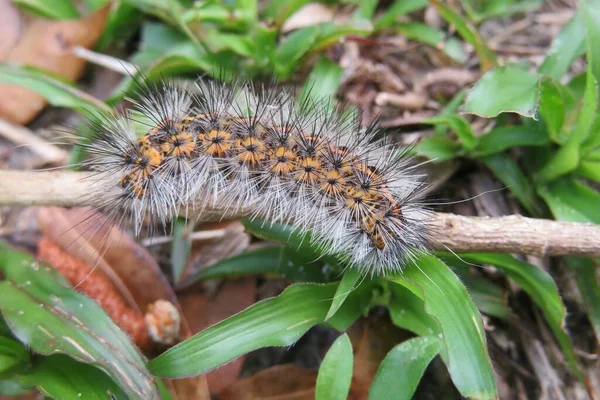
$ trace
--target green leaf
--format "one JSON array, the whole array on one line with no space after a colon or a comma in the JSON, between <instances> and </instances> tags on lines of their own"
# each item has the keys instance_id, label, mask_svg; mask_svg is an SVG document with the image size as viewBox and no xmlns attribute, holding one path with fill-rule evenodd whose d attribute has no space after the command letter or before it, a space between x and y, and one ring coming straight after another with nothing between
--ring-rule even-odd
<instances>
[{"instance_id":1,"label":"green leaf","mask_svg":"<svg viewBox=\"0 0 600 400\"><path fill-rule=\"evenodd\" d=\"M478 138L478 142L473 152L473 157L480 157L495 154L514 147L527 146L543 146L549 144L549 139L547 133L541 128L539 124L531 124L529 125L513 125L501 126L492 130L486 134Z\"/></svg>"},{"instance_id":2,"label":"green leaf","mask_svg":"<svg viewBox=\"0 0 600 400\"><path fill-rule=\"evenodd\" d=\"M24 346L20 343L14 340L0 336L0 376L15 367L24 365L29 362L29 355Z\"/></svg>"},{"instance_id":3,"label":"green leaf","mask_svg":"<svg viewBox=\"0 0 600 400\"><path fill-rule=\"evenodd\" d=\"M305 5L312 2L311 0L273 0L268 2L268 4L265 10L265 16L268 18L273 20L276 24L278 26L282 25L284 21L294 13Z\"/></svg>"},{"instance_id":4,"label":"green leaf","mask_svg":"<svg viewBox=\"0 0 600 400\"><path fill-rule=\"evenodd\" d=\"M377 20L375 23L375 28L378 30L389 27L393 26L396 22L399 17L406 14L423 8L427 6L428 2L427 0L396 0Z\"/></svg>"},{"instance_id":5,"label":"green leaf","mask_svg":"<svg viewBox=\"0 0 600 400\"><path fill-rule=\"evenodd\" d=\"M208 328L196 335L178 344L148 363L151 369L158 376L175 378L202 374L249 352L263 347L278 346L288 346L295 342L310 328L324 322L338 284L321 285L317 284L297 284L289 287L277 297L261 301L241 312ZM346 301L344 305L328 323L339 329L344 329L354 321L363 310L354 302Z\"/></svg>"},{"instance_id":6,"label":"green leaf","mask_svg":"<svg viewBox=\"0 0 600 400\"><path fill-rule=\"evenodd\" d=\"M574 179L563 177L546 186L539 186L538 191L547 203L556 219L575 222L590 222L600 224L600 207L597 206L600 204L600 194L586 185Z\"/></svg>"},{"instance_id":7,"label":"green leaf","mask_svg":"<svg viewBox=\"0 0 600 400\"><path fill-rule=\"evenodd\" d=\"M493 18L504 16L510 16L511 14L525 12L541 4L544 0L488 0L484 1L470 0L461 0L461 3L471 19L478 23Z\"/></svg>"},{"instance_id":8,"label":"green leaf","mask_svg":"<svg viewBox=\"0 0 600 400\"><path fill-rule=\"evenodd\" d=\"M222 278L229 278L248 275L263 274L281 276L292 282L312 282L323 283L329 281L328 277L320 267L316 257L306 256L301 253L282 246L276 246L257 249L245 252L218 262L200 271L195 275L182 282L181 286L187 286L199 280Z\"/></svg>"},{"instance_id":9,"label":"green leaf","mask_svg":"<svg viewBox=\"0 0 600 400\"><path fill-rule=\"evenodd\" d=\"M579 166L580 167L576 170L576 174L581 177L598 182L600 182L600 162L594 161L582 161Z\"/></svg>"},{"instance_id":10,"label":"green leaf","mask_svg":"<svg viewBox=\"0 0 600 400\"><path fill-rule=\"evenodd\" d=\"M502 270L524 290L542 311L544 316L554 333L572 370L581 378L582 376L577 363L577 359L570 339L564 329L564 321L566 312L555 283L551 276L545 271L530 264L523 262L508 254L469 253L465 254L460 253L460 258L466 262L482 264L491 264ZM452 264L462 262L455 259Z\"/></svg>"},{"instance_id":11,"label":"green leaf","mask_svg":"<svg viewBox=\"0 0 600 400\"><path fill-rule=\"evenodd\" d=\"M350 388L353 370L353 352L352 345L347 334L344 334L336 339L325 356L320 366L317 380L315 396L316 400L343 400L347 398Z\"/></svg>"},{"instance_id":12,"label":"green leaf","mask_svg":"<svg viewBox=\"0 0 600 400\"><path fill-rule=\"evenodd\" d=\"M567 72L573 61L585 52L585 26L580 9L563 28L560 32L554 39L544 61L537 71L548 76L556 80L560 80Z\"/></svg>"},{"instance_id":13,"label":"green leaf","mask_svg":"<svg viewBox=\"0 0 600 400\"><path fill-rule=\"evenodd\" d=\"M567 264L575 272L578 287L582 298L584 302L587 314L596 335L596 339L600 344L600 285L597 278L596 271L597 266L592 259L572 257L566 257Z\"/></svg>"},{"instance_id":14,"label":"green leaf","mask_svg":"<svg viewBox=\"0 0 600 400\"><path fill-rule=\"evenodd\" d=\"M505 112L512 112L531 118L535 116L538 104L539 92L539 80L537 76L513 67L500 67L487 72L476 84L467 96L464 106L463 112L477 115L482 117L491 118Z\"/></svg>"},{"instance_id":15,"label":"green leaf","mask_svg":"<svg viewBox=\"0 0 600 400\"><path fill-rule=\"evenodd\" d=\"M484 40L474 27L470 24L460 15L450 7L443 2L438 0L430 0L430 3L446 21L455 27L458 32L465 40L473 45L479 58L482 71L487 71L497 65L495 54L487 45Z\"/></svg>"},{"instance_id":16,"label":"green leaf","mask_svg":"<svg viewBox=\"0 0 600 400\"><path fill-rule=\"evenodd\" d=\"M433 137L426 137L421 140L417 147L417 154L439 162L449 160L457 157L461 155L461 148L460 144L453 140L447 138Z\"/></svg>"},{"instance_id":17,"label":"green leaf","mask_svg":"<svg viewBox=\"0 0 600 400\"><path fill-rule=\"evenodd\" d=\"M558 83L551 79L543 76L540 81L539 110L539 114L543 117L546 126L549 132L550 136L554 141L558 141L559 135L565 119L565 102L562 96L561 89L564 90Z\"/></svg>"},{"instance_id":18,"label":"green leaf","mask_svg":"<svg viewBox=\"0 0 600 400\"><path fill-rule=\"evenodd\" d=\"M480 315L464 286L452 271L441 261L437 258L429 255L423 255L409 267L405 269L403 275L393 280L398 284L402 285L424 300L427 313L437 320L441 328L447 355L446 363L452 380L459 391L463 396L485 399L493 399L497 394L492 365L487 349L486 337Z\"/></svg>"},{"instance_id":19,"label":"green leaf","mask_svg":"<svg viewBox=\"0 0 600 400\"><path fill-rule=\"evenodd\" d=\"M146 368L144 359L127 335L115 324L95 301L73 290L57 272L48 267L42 266L30 256L12 249L4 243L0 241L0 268L5 280L0 281L0 309L6 321L16 337L36 352L46 355L57 353L64 353L80 361L96 365L105 370L121 387L131 397L153 399L158 398L158 393L152 377Z\"/></svg>"},{"instance_id":20,"label":"green leaf","mask_svg":"<svg viewBox=\"0 0 600 400\"><path fill-rule=\"evenodd\" d=\"M470 151L476 146L476 140L472 128L468 121L457 115L443 114L428 119L422 122L427 124L447 126L453 130L459 138L466 150Z\"/></svg>"},{"instance_id":21,"label":"green leaf","mask_svg":"<svg viewBox=\"0 0 600 400\"><path fill-rule=\"evenodd\" d=\"M507 302L508 293L499 286L484 278L475 275L471 273L471 268L466 267L464 268L455 268L454 270L466 287L478 309L483 313L489 315L499 318L506 318L511 314Z\"/></svg>"},{"instance_id":22,"label":"green leaf","mask_svg":"<svg viewBox=\"0 0 600 400\"><path fill-rule=\"evenodd\" d=\"M25 384L35 385L45 395L57 399L75 399L79 398L92 400L120 399L128 399L127 395L120 389L106 373L88 364L78 362L63 354L55 354L45 358L30 371L20 377Z\"/></svg>"},{"instance_id":23,"label":"green leaf","mask_svg":"<svg viewBox=\"0 0 600 400\"><path fill-rule=\"evenodd\" d=\"M330 319L339 309L347 298L353 291L357 289L358 285L360 284L361 278L366 279L360 272L354 269L348 269L344 274L337 288L332 302L325 319L326 320Z\"/></svg>"},{"instance_id":24,"label":"green leaf","mask_svg":"<svg viewBox=\"0 0 600 400\"><path fill-rule=\"evenodd\" d=\"M30 12L43 17L51 19L76 19L80 17L80 15L72 0L12 0L15 4Z\"/></svg>"},{"instance_id":25,"label":"green leaf","mask_svg":"<svg viewBox=\"0 0 600 400\"><path fill-rule=\"evenodd\" d=\"M410 22L411 23L399 23L394 26L404 37L425 43L435 48L440 49L453 60L459 63L464 63L466 60L466 55L461 42L453 37L447 38L446 33L441 30L426 24Z\"/></svg>"},{"instance_id":26,"label":"green leaf","mask_svg":"<svg viewBox=\"0 0 600 400\"><path fill-rule=\"evenodd\" d=\"M389 286L390 296L388 307L390 313L390 317L394 325L412 332L420 336L430 336L443 338L440 324L426 312L424 300L405 287L397 284L392 284Z\"/></svg>"},{"instance_id":27,"label":"green leaf","mask_svg":"<svg viewBox=\"0 0 600 400\"><path fill-rule=\"evenodd\" d=\"M11 84L24 87L34 91L47 99L49 103L55 106L71 108L81 112L102 113L108 113L112 111L105 103L81 91L71 84L62 78L45 71L32 67L15 64L0 64L0 84Z\"/></svg>"},{"instance_id":28,"label":"green leaf","mask_svg":"<svg viewBox=\"0 0 600 400\"><path fill-rule=\"evenodd\" d=\"M275 71L281 79L286 79L291 74L298 63L308 51L310 51L320 33L319 26L309 26L293 32L280 42L275 52Z\"/></svg>"},{"instance_id":29,"label":"green leaf","mask_svg":"<svg viewBox=\"0 0 600 400\"><path fill-rule=\"evenodd\" d=\"M299 103L308 98L314 101L319 101L328 100L331 108L333 104L334 97L338 90L341 80L343 69L338 65L324 56L322 56L317 62L303 86L299 96Z\"/></svg>"},{"instance_id":30,"label":"green leaf","mask_svg":"<svg viewBox=\"0 0 600 400\"><path fill-rule=\"evenodd\" d=\"M579 143L573 140L569 140L565 145L561 147L555 152L553 157L535 174L535 179L539 182L543 183L552 181L577 169L580 159L580 152Z\"/></svg>"},{"instance_id":31,"label":"green leaf","mask_svg":"<svg viewBox=\"0 0 600 400\"><path fill-rule=\"evenodd\" d=\"M530 213L535 215L541 210L534 187L527 177L517 164L512 157L505 153L498 153L492 155L480 158L480 159L494 174L515 196L526 210Z\"/></svg>"},{"instance_id":32,"label":"green leaf","mask_svg":"<svg viewBox=\"0 0 600 400\"><path fill-rule=\"evenodd\" d=\"M442 343L439 339L432 337L426 336L424 337L419 337L408 340L392 348L381 363L375 376L369 391L369 400L410 400L412 397L427 367L432 360L440 351L442 347Z\"/></svg>"}]
</instances>

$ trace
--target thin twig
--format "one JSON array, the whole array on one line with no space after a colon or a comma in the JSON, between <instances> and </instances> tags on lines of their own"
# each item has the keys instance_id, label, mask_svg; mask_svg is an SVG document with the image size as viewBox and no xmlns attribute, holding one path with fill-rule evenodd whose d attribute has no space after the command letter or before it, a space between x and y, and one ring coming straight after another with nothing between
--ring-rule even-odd
<instances>
[{"instance_id":1,"label":"thin twig","mask_svg":"<svg viewBox=\"0 0 600 400\"><path fill-rule=\"evenodd\" d=\"M433 213L431 222L432 228L432 245L437 249L444 250L448 249L457 252L491 252L520 253L541 256L565 255L600 257L600 226L595 224L575 223L528 218L516 215L496 218L482 217L470 217L441 213ZM89 173L61 171L43 172L21 171L0 171L0 205L48 205L68 207L77 206L87 206L90 198L91 188L95 181ZM222 219L225 210L211 209L203 211L202 219L206 221ZM233 217L242 217L245 215L234 215Z\"/></svg>"},{"instance_id":2,"label":"thin twig","mask_svg":"<svg viewBox=\"0 0 600 400\"><path fill-rule=\"evenodd\" d=\"M42 158L43 163L53 164L57 164L61 165L65 163L69 156L68 152L40 138L27 128L13 124L1 118L0 119L0 135L15 144L25 146Z\"/></svg>"}]
</instances>

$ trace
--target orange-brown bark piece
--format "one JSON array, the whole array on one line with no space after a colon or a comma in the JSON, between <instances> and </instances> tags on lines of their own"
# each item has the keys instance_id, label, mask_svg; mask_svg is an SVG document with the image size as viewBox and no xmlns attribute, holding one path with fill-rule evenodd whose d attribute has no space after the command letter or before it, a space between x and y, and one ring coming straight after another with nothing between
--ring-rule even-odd
<instances>
[{"instance_id":1,"label":"orange-brown bark piece","mask_svg":"<svg viewBox=\"0 0 600 400\"><path fill-rule=\"evenodd\" d=\"M91 48L100 37L104 29L110 8L106 6L93 13L78 20L54 21L38 18L34 19L8 53L5 59L0 61L29 65L52 72L71 81L77 80L83 72L86 61L73 55L72 50L75 46ZM28 89L12 85L0 85L0 117L17 124L25 124L32 120L47 104L46 100L38 94Z\"/></svg>"},{"instance_id":2,"label":"orange-brown bark piece","mask_svg":"<svg viewBox=\"0 0 600 400\"><path fill-rule=\"evenodd\" d=\"M38 259L51 265L79 291L96 300L113 320L132 337L137 346L143 349L149 349L152 344L148 334L143 315L129 306L108 278L98 269L91 272L91 267L79 259L66 253L55 243L44 236L38 244Z\"/></svg>"}]
</instances>

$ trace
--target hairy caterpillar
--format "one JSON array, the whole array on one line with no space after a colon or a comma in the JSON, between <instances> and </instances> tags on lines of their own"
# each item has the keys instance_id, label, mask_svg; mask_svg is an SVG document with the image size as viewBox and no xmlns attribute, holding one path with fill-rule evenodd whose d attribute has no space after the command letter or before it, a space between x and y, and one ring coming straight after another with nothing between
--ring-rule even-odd
<instances>
[{"instance_id":1,"label":"hairy caterpillar","mask_svg":"<svg viewBox=\"0 0 600 400\"><path fill-rule=\"evenodd\" d=\"M327 254L336 256L347 265L369 274L381 274L400 271L405 262L427 247L428 215L419 200L424 184L408 156L382 139L377 139L377 126L362 128L360 117L329 112L319 101L295 101L291 92L271 85L259 86L238 82L231 84L197 81L194 88L186 88L168 81L157 83L142 82L130 100L135 107L121 116L107 116L93 125L96 139L84 146L92 157L85 165L98 173L98 184L93 194L94 205L116 218L132 217L137 233L146 219L150 217L165 225L185 207L192 207L200 212L206 207L216 207L232 214L246 209L252 218L288 224L302 232L311 232L313 241Z\"/></svg>"}]
</instances>

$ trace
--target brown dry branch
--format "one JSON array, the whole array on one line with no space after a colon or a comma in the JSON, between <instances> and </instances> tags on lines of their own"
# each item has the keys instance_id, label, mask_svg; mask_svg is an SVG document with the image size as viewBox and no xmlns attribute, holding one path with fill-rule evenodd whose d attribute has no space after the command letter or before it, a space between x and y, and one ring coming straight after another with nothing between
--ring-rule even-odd
<instances>
[{"instance_id":1,"label":"brown dry branch","mask_svg":"<svg viewBox=\"0 0 600 400\"><path fill-rule=\"evenodd\" d=\"M497 252L529 254L539 256L548 256L565 255L600 257L600 226L592 224L576 223L527 218L522 216L490 217L468 217L442 213L433 213L432 219L433 247L442 250L448 249L457 252ZM0 171L0 205L50 205L67 207L88 205L92 188L97 180L87 172L70 172L64 171L42 172L18 171ZM211 209L204 212L201 219L205 221L222 219L225 210ZM228 215L228 217L243 217L243 215Z\"/></svg>"}]
</instances>

